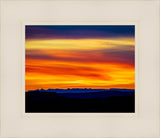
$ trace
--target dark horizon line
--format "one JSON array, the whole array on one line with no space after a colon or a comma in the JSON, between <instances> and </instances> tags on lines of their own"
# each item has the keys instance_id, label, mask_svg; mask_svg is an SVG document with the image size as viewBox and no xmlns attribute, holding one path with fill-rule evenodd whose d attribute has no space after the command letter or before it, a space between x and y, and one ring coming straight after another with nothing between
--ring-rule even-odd
<instances>
[{"instance_id":1,"label":"dark horizon line","mask_svg":"<svg viewBox=\"0 0 160 138\"><path fill-rule=\"evenodd\" d=\"M135 90L135 89L121 88L110 88L106 89L98 88L56 88L52 89L52 88L45 89L42 88L40 89L29 90L25 92L31 91L42 90L48 91L46 90L85 90L83 89L88 90L97 90L95 89L104 90L114 90L112 89L119 90Z\"/></svg>"}]
</instances>

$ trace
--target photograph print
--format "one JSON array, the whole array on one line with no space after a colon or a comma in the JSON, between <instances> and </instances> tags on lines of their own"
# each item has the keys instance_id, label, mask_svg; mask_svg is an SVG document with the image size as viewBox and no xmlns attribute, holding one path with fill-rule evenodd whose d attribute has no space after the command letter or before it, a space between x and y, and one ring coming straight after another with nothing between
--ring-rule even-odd
<instances>
[{"instance_id":1,"label":"photograph print","mask_svg":"<svg viewBox=\"0 0 160 138\"><path fill-rule=\"evenodd\" d=\"M25 25L25 113L135 113L135 25Z\"/></svg>"}]
</instances>

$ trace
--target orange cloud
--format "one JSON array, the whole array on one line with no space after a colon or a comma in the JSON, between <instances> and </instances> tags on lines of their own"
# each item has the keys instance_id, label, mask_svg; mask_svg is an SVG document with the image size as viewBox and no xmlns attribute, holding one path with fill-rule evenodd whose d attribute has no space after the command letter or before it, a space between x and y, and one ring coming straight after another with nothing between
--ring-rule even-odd
<instances>
[{"instance_id":1,"label":"orange cloud","mask_svg":"<svg viewBox=\"0 0 160 138\"><path fill-rule=\"evenodd\" d=\"M26 75L25 73L26 79L26 91L34 89L39 89L44 88L42 89L55 88L87 88L130 88L134 89L135 78L134 59L134 48L132 39L126 38L128 39L112 40L108 40L107 43L111 42L109 47L106 43L106 40L93 40L93 42L90 40L72 40L73 42L68 41L70 40L58 40L54 42L54 40L47 40L42 43L46 44L43 46L41 42L37 42L37 40L30 42L27 41L26 48L26 62L25 69ZM68 46L68 43L72 43L72 46ZM89 48L85 48L89 42ZM47 48L45 47L47 43ZM56 46L54 45L59 44ZM76 48L73 47L76 46Z\"/></svg>"}]
</instances>

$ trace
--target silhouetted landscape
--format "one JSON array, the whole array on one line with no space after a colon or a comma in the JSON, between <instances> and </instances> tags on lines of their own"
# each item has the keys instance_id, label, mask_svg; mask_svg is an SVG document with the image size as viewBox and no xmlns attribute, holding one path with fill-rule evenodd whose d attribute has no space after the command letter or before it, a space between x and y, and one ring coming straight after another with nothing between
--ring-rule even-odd
<instances>
[{"instance_id":1,"label":"silhouetted landscape","mask_svg":"<svg viewBox=\"0 0 160 138\"><path fill-rule=\"evenodd\" d=\"M69 89L53 89L43 90L45 89L37 90L31 90L25 93L25 109L26 113L94 113L92 112L100 113L104 112L109 113L134 113L135 111L135 93L134 89L86 89L88 88L81 89L77 88L71 89L67 88Z\"/></svg>"}]
</instances>

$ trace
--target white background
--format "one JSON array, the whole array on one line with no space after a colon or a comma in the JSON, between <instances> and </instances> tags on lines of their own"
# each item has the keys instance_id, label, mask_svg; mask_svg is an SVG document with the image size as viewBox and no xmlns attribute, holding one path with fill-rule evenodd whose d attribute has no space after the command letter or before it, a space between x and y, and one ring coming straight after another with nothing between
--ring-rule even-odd
<instances>
[{"instance_id":1,"label":"white background","mask_svg":"<svg viewBox=\"0 0 160 138\"><path fill-rule=\"evenodd\" d=\"M56 1L48 0L40 1L36 0L28 1L13 1L2 0L1 3L1 133L1 137L159 137L159 67L159 1L154 1L95 1ZM72 114L68 115L64 114L58 115L60 114L52 115L48 114L44 116L39 115L31 116L23 116L22 107L24 110L24 69L24 30L22 29L25 22L33 22L39 24L98 24L130 24L135 23L137 28L136 35L136 95L138 103L137 114L136 116L128 115L102 114Z\"/></svg>"}]
</instances>

